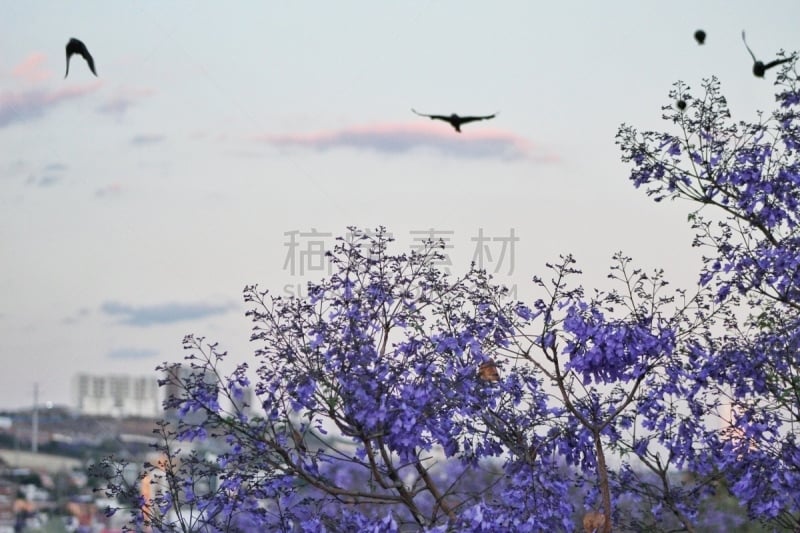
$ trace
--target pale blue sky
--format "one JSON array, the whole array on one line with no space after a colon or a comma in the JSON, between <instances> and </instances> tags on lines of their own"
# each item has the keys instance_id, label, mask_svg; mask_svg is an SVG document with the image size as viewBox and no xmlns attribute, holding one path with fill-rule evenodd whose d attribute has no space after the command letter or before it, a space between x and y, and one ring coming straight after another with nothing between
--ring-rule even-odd
<instances>
[{"instance_id":1,"label":"pale blue sky","mask_svg":"<svg viewBox=\"0 0 800 533\"><path fill-rule=\"evenodd\" d=\"M344 233L346 225L387 226L406 248L415 229L451 231L453 273L467 269L480 227L487 237L519 236L512 275L504 264L499 278L529 296L529 278L560 253L573 252L587 273L586 284L603 283L610 255L621 248L646 268L664 267L675 285L693 284L698 265L685 220L686 204L655 205L630 185L613 139L620 122L662 129L661 110L672 83L680 79L697 88L702 78L717 74L736 118L753 119L756 109L772 109L774 75L756 80L739 32L745 28L754 52L766 61L779 49L800 50L800 2L770 2L768 11L753 2L485 2L456 0L390 2L7 2L0 18L0 351L0 409L28 404L34 382L39 382L42 400L70 403L70 378L77 372L147 374L161 361L180 359L183 334L202 333L243 358L252 353L240 289L254 283L282 294L284 284L304 284L304 277L285 269L287 231ZM467 124L460 136L446 124L414 116L411 107L426 113L500 114L492 121ZM72 57L69 79L64 80L64 46L71 36L83 40L94 56L99 77L92 76L81 57ZM706 46L698 46L691 36L698 27L708 31Z\"/></svg>"}]
</instances>

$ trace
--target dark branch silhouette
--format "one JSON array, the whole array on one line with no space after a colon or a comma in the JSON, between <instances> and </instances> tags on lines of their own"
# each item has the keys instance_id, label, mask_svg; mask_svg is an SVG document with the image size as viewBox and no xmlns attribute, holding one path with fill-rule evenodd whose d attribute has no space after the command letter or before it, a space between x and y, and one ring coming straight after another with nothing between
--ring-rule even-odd
<instances>
[{"instance_id":1,"label":"dark branch silhouette","mask_svg":"<svg viewBox=\"0 0 800 533\"><path fill-rule=\"evenodd\" d=\"M69 70L69 64L71 56L77 53L85 59L92 73L97 77L93 59L87 48L83 42L75 38L71 38L66 47L66 69L65 78L67 77Z\"/></svg>"},{"instance_id":2,"label":"dark branch silhouette","mask_svg":"<svg viewBox=\"0 0 800 533\"><path fill-rule=\"evenodd\" d=\"M703 45L705 41L706 37L706 32L703 30L699 29L694 33L694 37L698 44Z\"/></svg>"},{"instance_id":3,"label":"dark branch silhouette","mask_svg":"<svg viewBox=\"0 0 800 533\"><path fill-rule=\"evenodd\" d=\"M412 108L412 112L420 116L427 117L433 120L441 120L449 123L457 132L461 133L461 125L471 122L492 119L499 113L495 113L491 115L481 116L460 116L454 113L450 115L431 115L418 112Z\"/></svg>"},{"instance_id":4,"label":"dark branch silhouette","mask_svg":"<svg viewBox=\"0 0 800 533\"><path fill-rule=\"evenodd\" d=\"M765 64L761 61L757 60L751 49L749 47L745 38L745 31L742 29L742 38L744 43L754 62L752 70L755 76L763 78L767 70L773 67L789 61L793 58L790 58L777 59Z\"/></svg>"}]
</instances>

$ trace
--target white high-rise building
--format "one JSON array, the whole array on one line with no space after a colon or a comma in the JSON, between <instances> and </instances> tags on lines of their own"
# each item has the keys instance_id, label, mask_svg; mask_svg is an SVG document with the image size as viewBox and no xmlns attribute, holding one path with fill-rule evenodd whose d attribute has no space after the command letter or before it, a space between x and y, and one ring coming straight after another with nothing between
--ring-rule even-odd
<instances>
[{"instance_id":1,"label":"white high-rise building","mask_svg":"<svg viewBox=\"0 0 800 533\"><path fill-rule=\"evenodd\" d=\"M99 375L79 374L74 377L73 388L73 394L77 410L82 414L100 416L114 416L118 417L129 416L154 417L161 416L161 404L156 376Z\"/></svg>"}]
</instances>

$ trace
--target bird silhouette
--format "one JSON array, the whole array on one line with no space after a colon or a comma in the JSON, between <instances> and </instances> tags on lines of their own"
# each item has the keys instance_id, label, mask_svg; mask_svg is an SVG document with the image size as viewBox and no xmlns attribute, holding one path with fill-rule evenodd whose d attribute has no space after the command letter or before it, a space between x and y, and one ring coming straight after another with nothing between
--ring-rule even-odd
<instances>
[{"instance_id":1,"label":"bird silhouette","mask_svg":"<svg viewBox=\"0 0 800 533\"><path fill-rule=\"evenodd\" d=\"M457 132L461 133L461 125L471 122L492 119L499 113L495 113L491 115L481 116L460 116L454 113L450 115L431 115L418 112L412 108L412 112L420 116L427 117L433 120L441 120L449 123Z\"/></svg>"},{"instance_id":2,"label":"bird silhouette","mask_svg":"<svg viewBox=\"0 0 800 533\"><path fill-rule=\"evenodd\" d=\"M479 365L478 375L481 380L492 383L500 381L500 375L496 363L491 359Z\"/></svg>"},{"instance_id":3,"label":"bird silhouette","mask_svg":"<svg viewBox=\"0 0 800 533\"><path fill-rule=\"evenodd\" d=\"M582 521L585 533L599 533L605 525L606 520L604 513L598 510L599 511L590 511L585 514Z\"/></svg>"},{"instance_id":4,"label":"bird silhouette","mask_svg":"<svg viewBox=\"0 0 800 533\"><path fill-rule=\"evenodd\" d=\"M777 59L765 64L761 61L758 61L746 42L744 29L742 31L742 38L744 43L754 62L752 71L755 76L763 78L767 70L773 67L789 61L793 58L790 58Z\"/></svg>"},{"instance_id":5,"label":"bird silhouette","mask_svg":"<svg viewBox=\"0 0 800 533\"><path fill-rule=\"evenodd\" d=\"M66 47L66 69L65 78L67 77L69 70L70 57L75 54L78 54L85 59L92 73L97 77L93 59L87 48L83 42L75 38L71 38Z\"/></svg>"},{"instance_id":6,"label":"bird silhouette","mask_svg":"<svg viewBox=\"0 0 800 533\"><path fill-rule=\"evenodd\" d=\"M694 37L698 44L703 45L705 41L706 37L706 32L703 30L699 29L694 33Z\"/></svg>"}]
</instances>

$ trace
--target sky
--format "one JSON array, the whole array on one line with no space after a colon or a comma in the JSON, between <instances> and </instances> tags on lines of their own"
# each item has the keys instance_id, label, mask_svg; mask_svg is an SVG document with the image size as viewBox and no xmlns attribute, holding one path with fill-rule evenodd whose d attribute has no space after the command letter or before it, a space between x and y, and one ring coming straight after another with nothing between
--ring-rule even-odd
<instances>
[{"instance_id":1,"label":"sky","mask_svg":"<svg viewBox=\"0 0 800 533\"><path fill-rule=\"evenodd\" d=\"M771 2L769 11L751 1L565 2L440 0L392 2L353 0L337 2L17 2L4 4L0 32L0 410L29 406L37 383L40 401L73 405L72 379L77 373L149 375L160 362L182 359L181 338L190 332L219 343L236 360L248 360L254 352L242 289L253 283L278 295L301 294L306 282L327 274L318 254L351 227L385 227L397 238L396 251L407 251L427 237L445 238L451 273L464 273L474 258L524 300L536 294L529 280L562 254L573 253L584 272L584 286L604 288L612 254L621 249L645 269L663 268L674 286L693 287L700 263L686 218L690 205L678 202L656 204L632 186L613 137L622 122L644 129L669 129L661 117L672 83L682 79L698 92L702 78L718 76L735 120L755 120L757 110L773 110L773 74L757 80L739 33L744 29L754 53L766 61L780 49L800 51L800 4L794 0ZM448 124L413 115L411 108L427 114L498 115L492 120L467 124L459 135ZM95 59L97 78L77 55L65 80L65 44L72 37L82 39ZM709 34L702 47L692 37L699 27Z\"/></svg>"}]
</instances>

